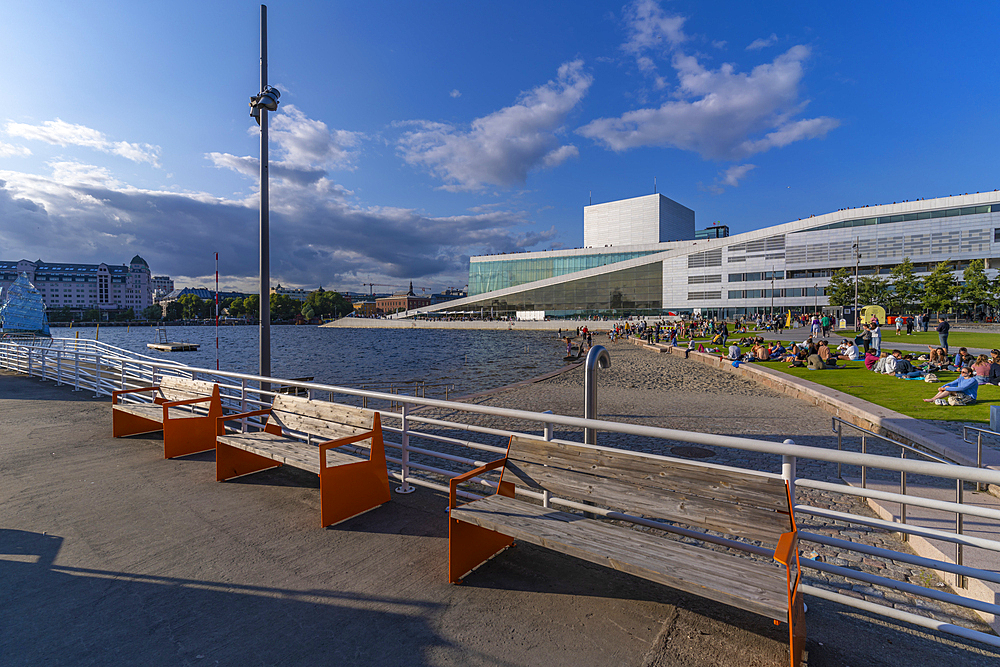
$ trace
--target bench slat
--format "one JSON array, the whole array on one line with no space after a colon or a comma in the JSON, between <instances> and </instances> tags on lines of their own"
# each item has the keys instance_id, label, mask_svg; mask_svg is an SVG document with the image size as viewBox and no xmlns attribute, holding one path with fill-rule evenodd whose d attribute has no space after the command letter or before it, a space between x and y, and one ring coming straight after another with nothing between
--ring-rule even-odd
<instances>
[{"instance_id":1,"label":"bench slat","mask_svg":"<svg viewBox=\"0 0 1000 667\"><path fill-rule=\"evenodd\" d=\"M318 474L320 470L319 448L297 440L264 432L217 436L217 441L283 463ZM332 467L349 463L354 463L365 460L331 448L327 452L327 465Z\"/></svg>"},{"instance_id":2,"label":"bench slat","mask_svg":"<svg viewBox=\"0 0 1000 667\"><path fill-rule=\"evenodd\" d=\"M484 527L514 538L622 571L778 620L787 620L787 603L784 573L778 566L722 553L568 513L553 510L502 496L491 496L451 510L451 518Z\"/></svg>"},{"instance_id":3,"label":"bench slat","mask_svg":"<svg viewBox=\"0 0 1000 667\"><path fill-rule=\"evenodd\" d=\"M508 454L508 460L544 465L557 470L571 470L631 482L641 481L643 488L667 490L713 498L721 498L770 510L788 511L784 483L780 476L743 470L730 470L719 466L648 456L633 452L575 445L571 446L527 438L514 437L511 442Z\"/></svg>"},{"instance_id":4,"label":"bench slat","mask_svg":"<svg viewBox=\"0 0 1000 667\"><path fill-rule=\"evenodd\" d=\"M145 403L128 403L124 404L115 405L113 409L123 412L159 422L163 422L163 409L161 405ZM207 411L200 413L189 410L182 407L168 408L170 419L204 418Z\"/></svg>"},{"instance_id":5,"label":"bench slat","mask_svg":"<svg viewBox=\"0 0 1000 667\"><path fill-rule=\"evenodd\" d=\"M661 518L752 540L759 540L773 547L782 533L791 529L788 514L665 488L658 480L654 487L649 480L638 475L631 480L625 480L609 475L606 469L583 472L544 466L524 461L508 461L502 479L538 490L547 490L558 497L583 501L650 518Z\"/></svg>"},{"instance_id":6,"label":"bench slat","mask_svg":"<svg viewBox=\"0 0 1000 667\"><path fill-rule=\"evenodd\" d=\"M210 382L190 379L167 375L162 377L159 383L160 393L167 402L209 397L213 395L215 385Z\"/></svg>"}]
</instances>

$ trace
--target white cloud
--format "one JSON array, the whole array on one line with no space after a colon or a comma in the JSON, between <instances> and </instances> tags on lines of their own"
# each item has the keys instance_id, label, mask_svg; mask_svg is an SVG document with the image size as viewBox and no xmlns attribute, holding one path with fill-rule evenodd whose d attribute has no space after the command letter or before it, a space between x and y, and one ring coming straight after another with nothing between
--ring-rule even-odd
<instances>
[{"instance_id":1,"label":"white cloud","mask_svg":"<svg viewBox=\"0 0 1000 667\"><path fill-rule=\"evenodd\" d=\"M756 165L750 164L743 164L730 167L723 173L721 182L726 185L733 187L737 187L740 181L746 176L748 172L756 168Z\"/></svg>"},{"instance_id":2,"label":"white cloud","mask_svg":"<svg viewBox=\"0 0 1000 667\"><path fill-rule=\"evenodd\" d=\"M450 97L455 98L461 97L462 94L458 89L454 89L449 93Z\"/></svg>"},{"instance_id":3,"label":"white cloud","mask_svg":"<svg viewBox=\"0 0 1000 667\"><path fill-rule=\"evenodd\" d=\"M53 121L45 121L40 126L10 121L4 127L6 134L30 140L36 140L65 147L73 145L91 148L110 154L115 154L137 163L147 163L158 167L160 150L158 146L110 140L100 131L80 125L68 123L57 118Z\"/></svg>"},{"instance_id":4,"label":"white cloud","mask_svg":"<svg viewBox=\"0 0 1000 667\"><path fill-rule=\"evenodd\" d=\"M803 139L821 137L839 125L839 120L827 117L792 120L808 103L800 100L799 88L810 51L807 46L797 45L777 57L773 62L757 66L749 73L740 73L735 65L727 63L714 70L704 67L695 56L676 51L670 60L679 80L672 97L657 108L645 108L625 113L618 118L598 118L577 131L616 152L646 146L672 147L696 152L708 159L740 160L757 153Z\"/></svg>"},{"instance_id":5,"label":"white cloud","mask_svg":"<svg viewBox=\"0 0 1000 667\"><path fill-rule=\"evenodd\" d=\"M369 276L377 282L402 282L420 278L428 284L461 285L467 280L469 254L512 252L552 240L556 230L533 230L523 213L507 210L491 210L469 215L430 217L408 209L361 206L349 200L351 193L333 181L325 170L341 161L345 135L301 114L289 114L281 132L274 133L275 154L284 158L271 164L271 278L292 285L358 288ZM225 198L202 192L182 192L136 188L117 179L109 169L70 161L51 162L45 175L0 170L0 244L4 259L41 258L47 261L124 262L138 252L158 274L171 274L180 281L210 274L214 251L219 251L224 282L254 290L257 267L258 196L254 190L258 174L257 158L214 152L206 156L213 164L246 175L251 191L245 197Z\"/></svg>"},{"instance_id":6,"label":"white cloud","mask_svg":"<svg viewBox=\"0 0 1000 667\"><path fill-rule=\"evenodd\" d=\"M30 156L32 153L28 147L0 142L0 157Z\"/></svg>"},{"instance_id":7,"label":"white cloud","mask_svg":"<svg viewBox=\"0 0 1000 667\"><path fill-rule=\"evenodd\" d=\"M773 33L767 38L758 38L746 47L746 50L750 51L763 49L776 43L778 39L777 34Z\"/></svg>"},{"instance_id":8,"label":"white cloud","mask_svg":"<svg viewBox=\"0 0 1000 667\"><path fill-rule=\"evenodd\" d=\"M293 105L284 105L281 111L272 117L270 138L280 147L277 156L284 164L293 167L308 167L328 169L340 169L351 168L353 160L359 155L357 149L365 135L340 129L332 131L321 121L309 118Z\"/></svg>"},{"instance_id":9,"label":"white cloud","mask_svg":"<svg viewBox=\"0 0 1000 667\"><path fill-rule=\"evenodd\" d=\"M664 89L668 84L667 80L659 74L654 58L646 54L651 53L655 56L667 54L688 39L682 29L687 18L680 16L670 16L665 13L656 0L637 0L630 5L625 7L624 16L628 33L626 41L621 47L625 52L634 56L639 70L652 78L656 89Z\"/></svg>"},{"instance_id":10,"label":"white cloud","mask_svg":"<svg viewBox=\"0 0 1000 667\"><path fill-rule=\"evenodd\" d=\"M579 60L560 65L556 79L521 95L515 104L473 121L468 131L449 124L421 120L396 124L400 126L416 128L404 133L398 141L399 154L411 165L423 167L445 183L444 189L455 191L476 191L488 185L509 187L525 183L528 172L541 168L551 168L578 154L573 145L561 145L557 136L566 118L585 95L592 82L592 77L583 71L583 62Z\"/></svg>"}]
</instances>

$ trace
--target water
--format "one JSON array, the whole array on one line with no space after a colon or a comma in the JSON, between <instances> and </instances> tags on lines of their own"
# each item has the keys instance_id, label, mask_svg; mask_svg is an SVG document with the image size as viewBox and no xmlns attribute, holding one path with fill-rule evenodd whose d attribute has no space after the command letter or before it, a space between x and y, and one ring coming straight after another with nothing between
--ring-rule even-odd
<instances>
[{"instance_id":1,"label":"water","mask_svg":"<svg viewBox=\"0 0 1000 667\"><path fill-rule=\"evenodd\" d=\"M562 367L566 344L552 331L492 331L437 329L352 329L289 325L271 327L271 376L286 379L313 376L317 382L343 386L382 386L417 381L440 386L427 388L426 396L443 396L445 384L452 396L503 386ZM147 343L155 342L155 329L147 327L102 327L99 336L101 342L149 356L208 369L216 368L215 328L209 326L167 327L167 339L173 342L197 343L202 346L195 352L159 352L146 348ZM219 370L256 374L258 369L258 328L253 326L225 326L219 328ZM53 337L95 338L95 328L54 329Z\"/></svg>"}]
</instances>

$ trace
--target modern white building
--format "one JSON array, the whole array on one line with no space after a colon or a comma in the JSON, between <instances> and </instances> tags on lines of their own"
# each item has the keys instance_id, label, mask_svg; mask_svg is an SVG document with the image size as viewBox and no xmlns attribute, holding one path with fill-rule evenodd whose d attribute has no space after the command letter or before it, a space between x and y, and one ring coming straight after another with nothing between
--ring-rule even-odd
<instances>
[{"instance_id":1,"label":"modern white building","mask_svg":"<svg viewBox=\"0 0 1000 667\"><path fill-rule=\"evenodd\" d=\"M171 293L174 289L174 281L168 276L153 276L151 279L151 286L154 303L162 297Z\"/></svg>"},{"instance_id":2,"label":"modern white building","mask_svg":"<svg viewBox=\"0 0 1000 667\"><path fill-rule=\"evenodd\" d=\"M696 312L728 317L778 309L810 311L828 304L824 290L836 269L857 266L860 275L886 274L908 257L918 275L930 273L941 261L949 261L958 278L973 259L984 259L991 274L1000 267L1000 192L996 191L841 210L722 238L694 239L692 211L687 239L667 242L661 231L658 241L624 244L619 241L649 237L651 229L662 230L662 205L645 208L648 196L585 208L585 248L475 257L470 260L469 297L419 310L426 312L445 310L512 314L518 311L545 311L550 316L622 316ZM598 217L587 211L603 205L605 211L614 211L617 202L619 213ZM658 194L653 201L671 201Z\"/></svg>"},{"instance_id":3,"label":"modern white building","mask_svg":"<svg viewBox=\"0 0 1000 667\"><path fill-rule=\"evenodd\" d=\"M629 246L695 239L695 212L659 193L629 199L591 205L584 207L584 247Z\"/></svg>"},{"instance_id":4,"label":"modern white building","mask_svg":"<svg viewBox=\"0 0 1000 667\"><path fill-rule=\"evenodd\" d=\"M46 263L42 261L0 261L0 299L19 274L26 273L29 281L40 291L47 309L52 310L63 308L78 311L95 308L110 311L123 311L131 308L136 313L153 304L149 265L137 254L127 265Z\"/></svg>"}]
</instances>

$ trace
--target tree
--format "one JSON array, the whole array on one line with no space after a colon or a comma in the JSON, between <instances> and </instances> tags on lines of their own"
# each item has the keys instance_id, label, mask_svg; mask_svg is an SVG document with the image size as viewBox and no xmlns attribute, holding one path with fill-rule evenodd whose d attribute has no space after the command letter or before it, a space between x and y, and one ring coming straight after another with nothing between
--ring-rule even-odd
<instances>
[{"instance_id":1,"label":"tree","mask_svg":"<svg viewBox=\"0 0 1000 667\"><path fill-rule=\"evenodd\" d=\"M907 256L902 263L893 268L890 277L894 300L899 312L905 312L921 301L922 281L914 275L914 270L912 262Z\"/></svg>"},{"instance_id":2,"label":"tree","mask_svg":"<svg viewBox=\"0 0 1000 667\"><path fill-rule=\"evenodd\" d=\"M95 308L91 308L86 310L83 314L83 321L98 321L102 318L99 310Z\"/></svg>"},{"instance_id":3,"label":"tree","mask_svg":"<svg viewBox=\"0 0 1000 667\"><path fill-rule=\"evenodd\" d=\"M939 263L930 276L926 278L922 302L926 308L939 314L943 311L948 312L952 308L957 287L957 282L951 270L950 262L944 261Z\"/></svg>"},{"instance_id":4,"label":"tree","mask_svg":"<svg viewBox=\"0 0 1000 667\"><path fill-rule=\"evenodd\" d=\"M57 309L47 311L46 316L50 322L69 322L72 318L72 314L68 306L64 306Z\"/></svg>"},{"instance_id":5,"label":"tree","mask_svg":"<svg viewBox=\"0 0 1000 667\"><path fill-rule=\"evenodd\" d=\"M321 290L318 290L310 293L302 307L302 314L308 318L315 317L341 317L354 310L352 304L345 298L337 292ZM311 309L312 315L307 314L307 309Z\"/></svg>"},{"instance_id":6,"label":"tree","mask_svg":"<svg viewBox=\"0 0 1000 667\"><path fill-rule=\"evenodd\" d=\"M853 276L849 270L845 268L840 268L832 275L826 288L826 292L831 306L849 306L854 304L854 283Z\"/></svg>"},{"instance_id":7,"label":"tree","mask_svg":"<svg viewBox=\"0 0 1000 667\"><path fill-rule=\"evenodd\" d=\"M122 311L121 311L115 316L115 320L122 322L131 321L135 319L135 314L133 308L128 308Z\"/></svg>"},{"instance_id":8,"label":"tree","mask_svg":"<svg viewBox=\"0 0 1000 667\"><path fill-rule=\"evenodd\" d=\"M977 311L977 306L991 304L993 296L993 288L986 274L984 260L978 259L970 262L963 274L964 283L959 290L959 299L973 312Z\"/></svg>"},{"instance_id":9,"label":"tree","mask_svg":"<svg viewBox=\"0 0 1000 667\"><path fill-rule=\"evenodd\" d=\"M200 319L208 316L208 302L205 301L193 294L185 294L176 301L182 305L183 319Z\"/></svg>"},{"instance_id":10,"label":"tree","mask_svg":"<svg viewBox=\"0 0 1000 667\"><path fill-rule=\"evenodd\" d=\"M859 298L859 306L863 304L870 305L878 305L888 303L891 298L891 293L889 282L885 279L876 274L871 275L860 276L858 288Z\"/></svg>"},{"instance_id":11,"label":"tree","mask_svg":"<svg viewBox=\"0 0 1000 667\"><path fill-rule=\"evenodd\" d=\"M171 320L178 320L183 318L184 314L184 305L178 301L180 300L175 300L168 302L164 319Z\"/></svg>"},{"instance_id":12,"label":"tree","mask_svg":"<svg viewBox=\"0 0 1000 667\"><path fill-rule=\"evenodd\" d=\"M287 295L272 293L269 300L272 319L285 320L293 319L299 314L302 304L297 300Z\"/></svg>"},{"instance_id":13,"label":"tree","mask_svg":"<svg viewBox=\"0 0 1000 667\"><path fill-rule=\"evenodd\" d=\"M157 321L162 318L163 314L161 306L153 304L143 309L142 314L142 319Z\"/></svg>"}]
</instances>

